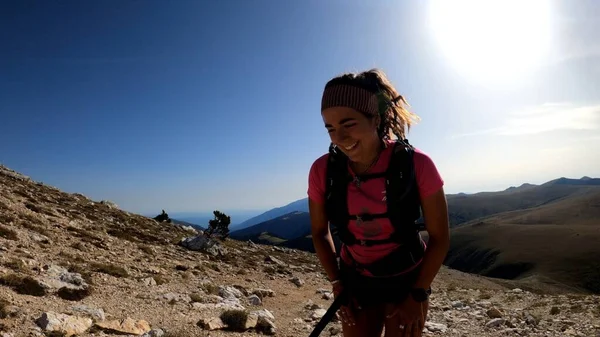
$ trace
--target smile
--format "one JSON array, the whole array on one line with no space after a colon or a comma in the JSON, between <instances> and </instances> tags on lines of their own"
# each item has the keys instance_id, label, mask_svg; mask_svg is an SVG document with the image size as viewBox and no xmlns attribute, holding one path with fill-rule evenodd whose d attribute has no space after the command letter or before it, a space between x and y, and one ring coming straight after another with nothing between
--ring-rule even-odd
<instances>
[{"instance_id":1,"label":"smile","mask_svg":"<svg viewBox=\"0 0 600 337\"><path fill-rule=\"evenodd\" d=\"M349 150L353 150L351 149L355 148L358 143L358 141L354 143L349 146L344 146L344 149Z\"/></svg>"}]
</instances>

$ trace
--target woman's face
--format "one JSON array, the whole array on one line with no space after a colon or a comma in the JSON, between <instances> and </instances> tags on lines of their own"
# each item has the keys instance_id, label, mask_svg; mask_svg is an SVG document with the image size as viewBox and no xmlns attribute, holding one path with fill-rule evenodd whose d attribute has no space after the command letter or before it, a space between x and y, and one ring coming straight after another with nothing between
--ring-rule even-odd
<instances>
[{"instance_id":1,"label":"woman's face","mask_svg":"<svg viewBox=\"0 0 600 337\"><path fill-rule=\"evenodd\" d=\"M354 109L346 107L332 107L322 111L322 117L330 136L331 142L335 145L353 161L358 163L369 164L375 154L380 141L377 130L380 120L379 116L369 119L365 115Z\"/></svg>"}]
</instances>

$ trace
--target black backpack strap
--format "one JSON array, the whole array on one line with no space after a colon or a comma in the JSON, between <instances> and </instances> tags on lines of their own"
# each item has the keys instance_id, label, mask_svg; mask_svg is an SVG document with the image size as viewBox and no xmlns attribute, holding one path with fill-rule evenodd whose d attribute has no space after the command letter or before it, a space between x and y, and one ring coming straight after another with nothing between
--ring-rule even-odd
<instances>
[{"instance_id":1,"label":"black backpack strap","mask_svg":"<svg viewBox=\"0 0 600 337\"><path fill-rule=\"evenodd\" d=\"M420 202L413 163L413 157L414 149L406 140L395 142L391 159L387 171L383 173L364 175L359 180L363 181L377 177L386 176L386 190L387 212L380 214L367 214L349 215L347 203L347 193L348 185L353 179L348 169L348 158L334 146L330 144L326 176L326 188L325 192L326 204L326 211L332 230L332 234L337 234L342 242L348 245L358 244L368 246L387 243L420 244L420 238L416 221L420 216ZM367 221L388 216L396 231L388 238L380 240L358 240L347 228L350 219Z\"/></svg>"},{"instance_id":2,"label":"black backpack strap","mask_svg":"<svg viewBox=\"0 0 600 337\"><path fill-rule=\"evenodd\" d=\"M326 213L331 226L333 227L332 231L340 236L340 239L344 242L343 236L346 236L347 228L349 218L349 214L347 204L347 187L352 178L347 168L348 158L332 145L330 145L326 172L325 203Z\"/></svg>"},{"instance_id":3,"label":"black backpack strap","mask_svg":"<svg viewBox=\"0 0 600 337\"><path fill-rule=\"evenodd\" d=\"M421 216L421 206L413 159L414 155L414 149L407 141L399 140L394 145L393 152L387 172L386 187L386 194L388 213L391 222L395 228L395 236L401 237L410 242L417 238L421 239L418 233L419 227L416 222Z\"/></svg>"}]
</instances>

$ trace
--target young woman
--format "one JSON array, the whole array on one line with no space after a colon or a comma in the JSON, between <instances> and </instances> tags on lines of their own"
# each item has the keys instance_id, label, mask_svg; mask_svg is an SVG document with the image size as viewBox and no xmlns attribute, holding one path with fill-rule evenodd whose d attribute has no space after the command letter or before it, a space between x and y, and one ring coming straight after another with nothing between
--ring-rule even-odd
<instances>
[{"instance_id":1,"label":"young woman","mask_svg":"<svg viewBox=\"0 0 600 337\"><path fill-rule=\"evenodd\" d=\"M385 327L385 337L421 336L427 315L430 286L440 268L449 247L449 228L447 208L442 179L431 158L418 149L411 146L405 138L406 132L418 117L405 108L406 102L388 80L382 70L374 69L365 72L344 74L329 81L326 85L322 97L321 114L331 140L330 151L316 160L310 169L308 190L313 242L319 259L327 274L336 297L343 292L349 299L338 311L345 337L380 337ZM339 230L341 244L339 265L336 256L336 248L329 225ZM414 223L420 217L424 218L428 239L427 245L422 239Z\"/></svg>"}]
</instances>

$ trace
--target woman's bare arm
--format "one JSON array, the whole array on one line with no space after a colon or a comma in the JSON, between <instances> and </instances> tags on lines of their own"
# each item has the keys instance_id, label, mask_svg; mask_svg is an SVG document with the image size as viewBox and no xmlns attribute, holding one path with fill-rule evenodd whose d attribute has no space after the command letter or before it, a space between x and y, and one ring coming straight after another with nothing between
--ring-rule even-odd
<instances>
[{"instance_id":1,"label":"woman's bare arm","mask_svg":"<svg viewBox=\"0 0 600 337\"><path fill-rule=\"evenodd\" d=\"M309 210L311 222L311 226L312 238L316 253L330 281L335 280L339 278L339 271L335 253L335 248L329 227L324 205L315 202L309 198Z\"/></svg>"},{"instance_id":2,"label":"woman's bare arm","mask_svg":"<svg viewBox=\"0 0 600 337\"><path fill-rule=\"evenodd\" d=\"M449 224L447 202L443 188L440 188L437 192L430 196L421 200L426 229L428 233L429 237L427 248L422 263L420 274L415 285L416 288L429 288L432 282L439 270L448 252L450 240L449 233Z\"/></svg>"}]
</instances>

